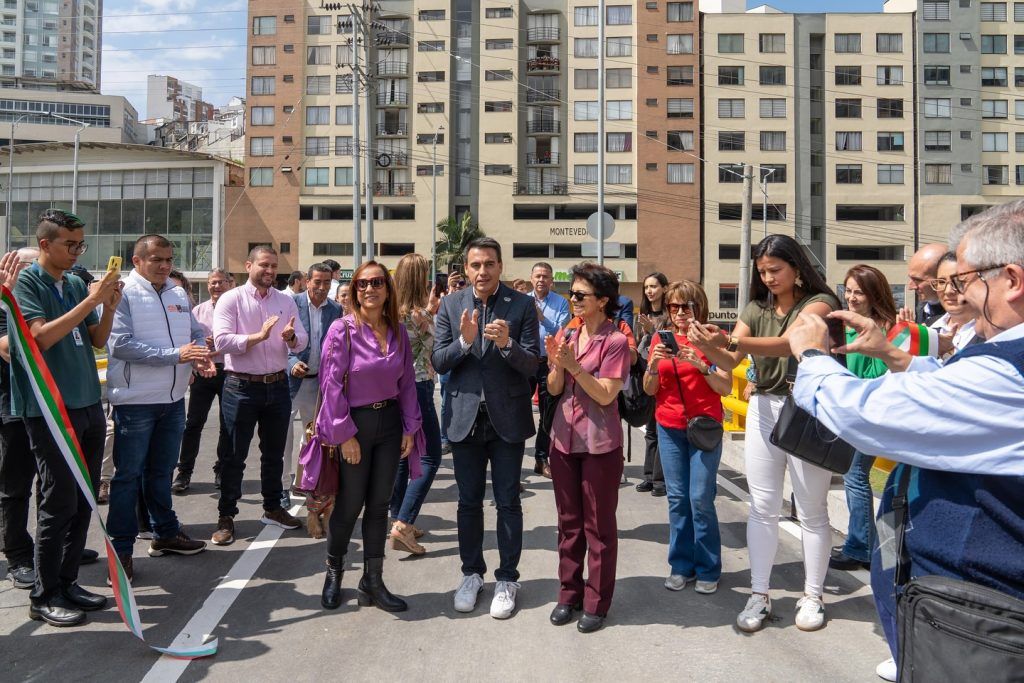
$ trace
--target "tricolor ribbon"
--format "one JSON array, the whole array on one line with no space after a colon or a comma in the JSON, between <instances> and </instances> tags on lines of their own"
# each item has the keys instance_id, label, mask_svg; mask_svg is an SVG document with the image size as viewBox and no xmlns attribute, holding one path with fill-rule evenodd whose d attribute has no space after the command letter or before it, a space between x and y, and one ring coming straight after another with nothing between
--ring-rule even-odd
<instances>
[{"instance_id":1,"label":"tricolor ribbon","mask_svg":"<svg viewBox=\"0 0 1024 683\"><path fill-rule=\"evenodd\" d=\"M16 356L25 369L31 388L53 437L80 489L90 505L103 533L110 579L117 606L124 624L139 639L145 643L140 616L130 582L118 557L99 512L87 465L58 387L12 293L4 285L0 299L0 308L5 309L8 319L8 333L12 359ZM147 644L151 649L170 656L187 659L201 658L215 654L218 646L217 639L201 645L185 648L162 648Z\"/></svg>"},{"instance_id":2,"label":"tricolor ribbon","mask_svg":"<svg viewBox=\"0 0 1024 683\"><path fill-rule=\"evenodd\" d=\"M925 356L938 357L939 352L938 331L920 323L901 322L892 327L887 336L888 340L898 348L914 356Z\"/></svg>"}]
</instances>

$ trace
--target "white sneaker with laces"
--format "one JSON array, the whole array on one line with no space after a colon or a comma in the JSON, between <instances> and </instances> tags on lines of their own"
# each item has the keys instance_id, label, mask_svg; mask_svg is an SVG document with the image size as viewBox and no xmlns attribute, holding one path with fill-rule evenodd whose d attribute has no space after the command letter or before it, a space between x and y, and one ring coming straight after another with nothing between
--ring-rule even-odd
<instances>
[{"instance_id":1,"label":"white sneaker with laces","mask_svg":"<svg viewBox=\"0 0 1024 683\"><path fill-rule=\"evenodd\" d=\"M878 665L875 671L878 677L886 681L894 683L898 680L897 667L894 658L889 658Z\"/></svg>"},{"instance_id":2,"label":"white sneaker with laces","mask_svg":"<svg viewBox=\"0 0 1024 683\"><path fill-rule=\"evenodd\" d=\"M520 587L519 582L507 581L498 581L496 587L494 597L491 604L490 610L490 614L493 618L500 619L506 619L512 616L515 610L517 593Z\"/></svg>"},{"instance_id":3,"label":"white sneaker with laces","mask_svg":"<svg viewBox=\"0 0 1024 683\"><path fill-rule=\"evenodd\" d=\"M463 576L461 583L455 593L454 600L454 607L456 611L465 613L473 611L476 607L478 596L483 587L484 583L482 576L475 573L469 575Z\"/></svg>"},{"instance_id":4,"label":"white sneaker with laces","mask_svg":"<svg viewBox=\"0 0 1024 683\"><path fill-rule=\"evenodd\" d=\"M737 618L737 626L741 631L752 633L761 629L765 620L771 613L771 602L769 597L765 595L754 593L748 600L744 608Z\"/></svg>"},{"instance_id":5,"label":"white sneaker with laces","mask_svg":"<svg viewBox=\"0 0 1024 683\"><path fill-rule=\"evenodd\" d=\"M683 590L687 584L694 581L696 577L695 576L687 577L676 574L672 574L665 580L664 585L668 590L677 591Z\"/></svg>"},{"instance_id":6,"label":"white sneaker with laces","mask_svg":"<svg viewBox=\"0 0 1024 683\"><path fill-rule=\"evenodd\" d=\"M695 592L701 594L712 594L717 591L719 582L717 581L705 581L697 580L695 586Z\"/></svg>"},{"instance_id":7,"label":"white sneaker with laces","mask_svg":"<svg viewBox=\"0 0 1024 683\"><path fill-rule=\"evenodd\" d=\"M797 602L797 612L795 621L798 629L805 631L814 631L820 629L824 626L825 618L825 611L822 596L806 595Z\"/></svg>"}]
</instances>

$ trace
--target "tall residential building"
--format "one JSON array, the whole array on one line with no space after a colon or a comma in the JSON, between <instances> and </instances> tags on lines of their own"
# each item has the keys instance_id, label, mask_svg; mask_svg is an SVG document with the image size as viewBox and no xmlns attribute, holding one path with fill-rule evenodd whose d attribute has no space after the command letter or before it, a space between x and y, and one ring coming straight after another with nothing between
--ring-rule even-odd
<instances>
[{"instance_id":1,"label":"tall residential building","mask_svg":"<svg viewBox=\"0 0 1024 683\"><path fill-rule=\"evenodd\" d=\"M4 0L0 20L0 87L52 88L56 87L99 91L100 86L102 0Z\"/></svg>"},{"instance_id":2,"label":"tall residential building","mask_svg":"<svg viewBox=\"0 0 1024 683\"><path fill-rule=\"evenodd\" d=\"M214 106L202 100L202 88L171 76L150 74L147 79L147 120L160 120L164 123L173 122L204 122L213 119Z\"/></svg>"}]
</instances>

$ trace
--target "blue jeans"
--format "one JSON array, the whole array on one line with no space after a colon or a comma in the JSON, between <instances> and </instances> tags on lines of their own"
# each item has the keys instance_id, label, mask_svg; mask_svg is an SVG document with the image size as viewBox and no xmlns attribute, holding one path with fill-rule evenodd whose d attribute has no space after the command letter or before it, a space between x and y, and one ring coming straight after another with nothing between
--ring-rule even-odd
<instances>
[{"instance_id":1,"label":"blue jeans","mask_svg":"<svg viewBox=\"0 0 1024 683\"><path fill-rule=\"evenodd\" d=\"M876 541L875 520L872 491L869 478L875 457L856 452L849 470L844 476L845 491L849 512L849 524L848 535L842 551L846 556L861 562L869 562Z\"/></svg>"},{"instance_id":2,"label":"blue jeans","mask_svg":"<svg viewBox=\"0 0 1024 683\"><path fill-rule=\"evenodd\" d=\"M669 510L670 535L668 560L673 574L696 578L702 581L718 581L722 571L720 531L714 501L717 490L716 478L722 451L721 443L713 452L699 451L689 443L685 430L666 428L660 425L657 429L660 458L665 480Z\"/></svg>"},{"instance_id":3,"label":"blue jeans","mask_svg":"<svg viewBox=\"0 0 1024 683\"><path fill-rule=\"evenodd\" d=\"M442 405L442 415L444 412L444 408L447 403L446 393L445 390L449 377L450 373L446 373L438 376ZM440 439L442 444L449 444L446 428L442 422L440 422Z\"/></svg>"},{"instance_id":4,"label":"blue jeans","mask_svg":"<svg viewBox=\"0 0 1024 683\"><path fill-rule=\"evenodd\" d=\"M390 502L391 516L407 524L414 524L432 484L441 461L441 444L440 427L433 400L434 384L432 380L416 381L418 403L421 411L423 428L426 441L426 452L421 459L422 474L418 479L409 482L409 466L408 459L402 459L399 464L394 488Z\"/></svg>"},{"instance_id":5,"label":"blue jeans","mask_svg":"<svg viewBox=\"0 0 1024 683\"><path fill-rule=\"evenodd\" d=\"M145 500L155 536L161 539L174 538L181 528L172 506L171 483L177 461L185 423L185 401L181 399L173 403L166 404L114 405L113 416L115 426L113 450L115 473L111 481L107 525L115 550L119 554L131 554L138 530L137 507L140 491Z\"/></svg>"}]
</instances>

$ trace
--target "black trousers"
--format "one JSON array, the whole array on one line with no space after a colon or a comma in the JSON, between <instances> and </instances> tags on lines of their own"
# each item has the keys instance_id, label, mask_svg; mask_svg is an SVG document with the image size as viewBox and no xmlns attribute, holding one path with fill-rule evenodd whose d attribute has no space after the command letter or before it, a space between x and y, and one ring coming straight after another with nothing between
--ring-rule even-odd
<instances>
[{"instance_id":1,"label":"black trousers","mask_svg":"<svg viewBox=\"0 0 1024 683\"><path fill-rule=\"evenodd\" d=\"M91 516L91 509L78 486L43 417L31 417L24 420L26 429L40 479L42 496L39 506L35 550L36 583L30 595L32 602L46 602L57 594L61 586L77 581L80 558L85 545ZM100 468L106 431L106 421L101 405L99 401L90 407L67 410L73 428L79 441L88 470L91 485L95 487L100 480Z\"/></svg>"},{"instance_id":2,"label":"black trousers","mask_svg":"<svg viewBox=\"0 0 1024 683\"><path fill-rule=\"evenodd\" d=\"M222 463L231 449L231 442L227 435L223 416L222 395L225 376L223 366L217 365L217 375L211 378L205 378L196 374L190 387L186 418L185 429L183 434L178 466L179 473L189 476L193 474L200 446L202 431L205 425L214 400L217 399L221 408L219 420L219 434L217 448L217 459L213 468L214 472L219 472Z\"/></svg>"},{"instance_id":3,"label":"black trousers","mask_svg":"<svg viewBox=\"0 0 1024 683\"><path fill-rule=\"evenodd\" d=\"M19 419L0 424L0 543L9 567L33 567L34 542L28 531L28 525L32 484L36 474L36 462L32 455L24 422Z\"/></svg>"},{"instance_id":4,"label":"black trousers","mask_svg":"<svg viewBox=\"0 0 1024 683\"><path fill-rule=\"evenodd\" d=\"M383 558L385 550L388 508L401 455L402 423L400 408L396 402L379 410L368 408L353 408L350 414L358 430L356 437L360 447L361 458L358 464L340 463L340 485L328 530L328 555L339 559L345 555L359 514L363 511L362 528L363 552L364 559Z\"/></svg>"},{"instance_id":5,"label":"black trousers","mask_svg":"<svg viewBox=\"0 0 1024 683\"><path fill-rule=\"evenodd\" d=\"M539 361L536 380L538 395L538 406L540 415L544 415L547 405L552 399L548 392L547 385L547 378L549 370L547 359L542 357ZM550 439L549 434L538 429L536 436L534 454L536 459L544 460L548 459L550 444Z\"/></svg>"},{"instance_id":6,"label":"black trousers","mask_svg":"<svg viewBox=\"0 0 1024 683\"><path fill-rule=\"evenodd\" d=\"M657 423L653 417L646 427L645 440L646 449L643 468L643 475L645 481L664 485L664 475L661 464L658 444Z\"/></svg>"}]
</instances>

